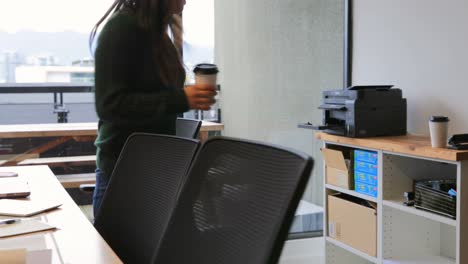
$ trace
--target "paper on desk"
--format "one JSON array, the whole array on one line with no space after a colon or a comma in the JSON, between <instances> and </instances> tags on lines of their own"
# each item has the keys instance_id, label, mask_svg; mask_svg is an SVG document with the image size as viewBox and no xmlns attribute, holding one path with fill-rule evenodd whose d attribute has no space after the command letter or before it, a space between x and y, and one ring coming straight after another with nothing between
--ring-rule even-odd
<instances>
[{"instance_id":1,"label":"paper on desk","mask_svg":"<svg viewBox=\"0 0 468 264\"><path fill-rule=\"evenodd\" d=\"M48 264L52 263L52 250L48 249L44 250L28 251L25 249L14 249L12 250L0 250L0 264L44 264Z\"/></svg>"},{"instance_id":2,"label":"paper on desk","mask_svg":"<svg viewBox=\"0 0 468 264\"><path fill-rule=\"evenodd\" d=\"M26 264L26 257L27 253L26 249L16 249L12 250L0 250L0 263L17 264Z\"/></svg>"},{"instance_id":3,"label":"paper on desk","mask_svg":"<svg viewBox=\"0 0 468 264\"><path fill-rule=\"evenodd\" d=\"M45 250L29 251L28 250L26 260L26 264L48 264L52 263L52 250L48 249Z\"/></svg>"},{"instance_id":4,"label":"paper on desk","mask_svg":"<svg viewBox=\"0 0 468 264\"><path fill-rule=\"evenodd\" d=\"M18 235L31 233L55 229L56 228L50 225L49 225L37 220L23 220L21 221L13 224L1 225L0 228L0 238L9 237Z\"/></svg>"},{"instance_id":5,"label":"paper on desk","mask_svg":"<svg viewBox=\"0 0 468 264\"><path fill-rule=\"evenodd\" d=\"M4 199L0 199L0 215L10 216L25 217L31 216L61 206L61 202L47 201L36 201L24 200Z\"/></svg>"}]
</instances>

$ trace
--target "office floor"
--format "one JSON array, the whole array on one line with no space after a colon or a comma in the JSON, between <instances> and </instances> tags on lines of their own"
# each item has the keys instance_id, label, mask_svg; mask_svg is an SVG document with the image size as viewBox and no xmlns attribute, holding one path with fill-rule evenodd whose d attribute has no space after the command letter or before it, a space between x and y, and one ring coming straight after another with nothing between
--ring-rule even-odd
<instances>
[{"instance_id":1,"label":"office floor","mask_svg":"<svg viewBox=\"0 0 468 264\"><path fill-rule=\"evenodd\" d=\"M84 215L88 218L88 221L89 219L92 223L93 218L92 205L81 205L83 206L79 206Z\"/></svg>"},{"instance_id":2,"label":"office floor","mask_svg":"<svg viewBox=\"0 0 468 264\"><path fill-rule=\"evenodd\" d=\"M302 239L294 240L290 240L286 242L282 255L280 259L279 264L325 264L324 249L325 246L323 237L318 238Z\"/></svg>"}]
</instances>

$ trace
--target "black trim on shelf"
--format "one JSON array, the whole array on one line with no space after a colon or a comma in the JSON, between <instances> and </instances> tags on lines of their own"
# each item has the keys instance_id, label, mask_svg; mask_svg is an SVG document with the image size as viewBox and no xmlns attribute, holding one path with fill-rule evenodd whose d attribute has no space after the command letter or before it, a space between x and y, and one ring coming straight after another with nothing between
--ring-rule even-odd
<instances>
[{"instance_id":1,"label":"black trim on shelf","mask_svg":"<svg viewBox=\"0 0 468 264\"><path fill-rule=\"evenodd\" d=\"M353 50L353 0L345 0L344 21L344 52L343 75L343 90L351 86L352 86L352 72Z\"/></svg>"}]
</instances>

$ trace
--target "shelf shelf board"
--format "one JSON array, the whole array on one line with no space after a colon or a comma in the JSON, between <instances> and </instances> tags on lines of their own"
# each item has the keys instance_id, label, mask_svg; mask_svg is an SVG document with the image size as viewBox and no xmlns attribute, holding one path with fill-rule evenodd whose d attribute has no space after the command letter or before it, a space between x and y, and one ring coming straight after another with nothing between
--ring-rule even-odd
<instances>
[{"instance_id":1,"label":"shelf shelf board","mask_svg":"<svg viewBox=\"0 0 468 264\"><path fill-rule=\"evenodd\" d=\"M365 148L386 151L393 154L405 154L413 156L446 161L461 161L468 160L468 150L453 150L445 148L432 148L430 138L426 136L421 136L408 134L404 136L378 137L370 138L353 138L334 135L320 132L315 134L316 138L331 144L344 145L348 145L357 148Z\"/></svg>"},{"instance_id":2,"label":"shelf shelf board","mask_svg":"<svg viewBox=\"0 0 468 264\"><path fill-rule=\"evenodd\" d=\"M386 264L455 264L455 260L453 259L448 258L440 256L426 256L422 257L417 257L404 259L400 259L384 260L383 263Z\"/></svg>"},{"instance_id":3,"label":"shelf shelf board","mask_svg":"<svg viewBox=\"0 0 468 264\"><path fill-rule=\"evenodd\" d=\"M374 197L373 197L350 190L335 186L334 185L326 184L326 188L332 190L342 193L343 193L356 197L369 201L376 203L378 203L378 199Z\"/></svg>"},{"instance_id":4,"label":"shelf shelf board","mask_svg":"<svg viewBox=\"0 0 468 264\"><path fill-rule=\"evenodd\" d=\"M457 221L453 219L443 216L439 215L412 207L410 207L403 205L403 201L393 200L384 200L383 202L384 206L387 206L404 212L419 216L438 222L452 226L456 227L457 223Z\"/></svg>"},{"instance_id":5,"label":"shelf shelf board","mask_svg":"<svg viewBox=\"0 0 468 264\"><path fill-rule=\"evenodd\" d=\"M341 242L329 237L326 237L326 241L336 246L345 250L369 261L373 263L378 263L378 259L354 248Z\"/></svg>"}]
</instances>

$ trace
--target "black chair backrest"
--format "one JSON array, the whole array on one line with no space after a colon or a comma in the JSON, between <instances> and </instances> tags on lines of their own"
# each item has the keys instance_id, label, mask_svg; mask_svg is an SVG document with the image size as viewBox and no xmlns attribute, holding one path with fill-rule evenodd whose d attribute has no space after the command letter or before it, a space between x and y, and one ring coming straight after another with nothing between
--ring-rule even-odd
<instances>
[{"instance_id":1,"label":"black chair backrest","mask_svg":"<svg viewBox=\"0 0 468 264\"><path fill-rule=\"evenodd\" d=\"M185 180L191 163L199 147L199 142L195 140L169 136L145 134L133 134L127 141L122 151L111 178L99 212L95 220L95 227L124 263L149 263L167 225L176 203L176 199Z\"/></svg>"},{"instance_id":2,"label":"black chair backrest","mask_svg":"<svg viewBox=\"0 0 468 264\"><path fill-rule=\"evenodd\" d=\"M182 190L175 210L159 248L155 253L153 263L162 264L182 264L189 263L212 264L247 264L276 263L279 257L296 209L305 188L313 166L313 160L304 154L265 144L247 141L218 137L209 140L205 143L195 159L186 182Z\"/></svg>"},{"instance_id":3,"label":"black chair backrest","mask_svg":"<svg viewBox=\"0 0 468 264\"><path fill-rule=\"evenodd\" d=\"M202 124L201 120L188 119L182 118L177 118L176 123L176 136L188 138L192 138L194 139L198 137L198 134Z\"/></svg>"}]
</instances>

